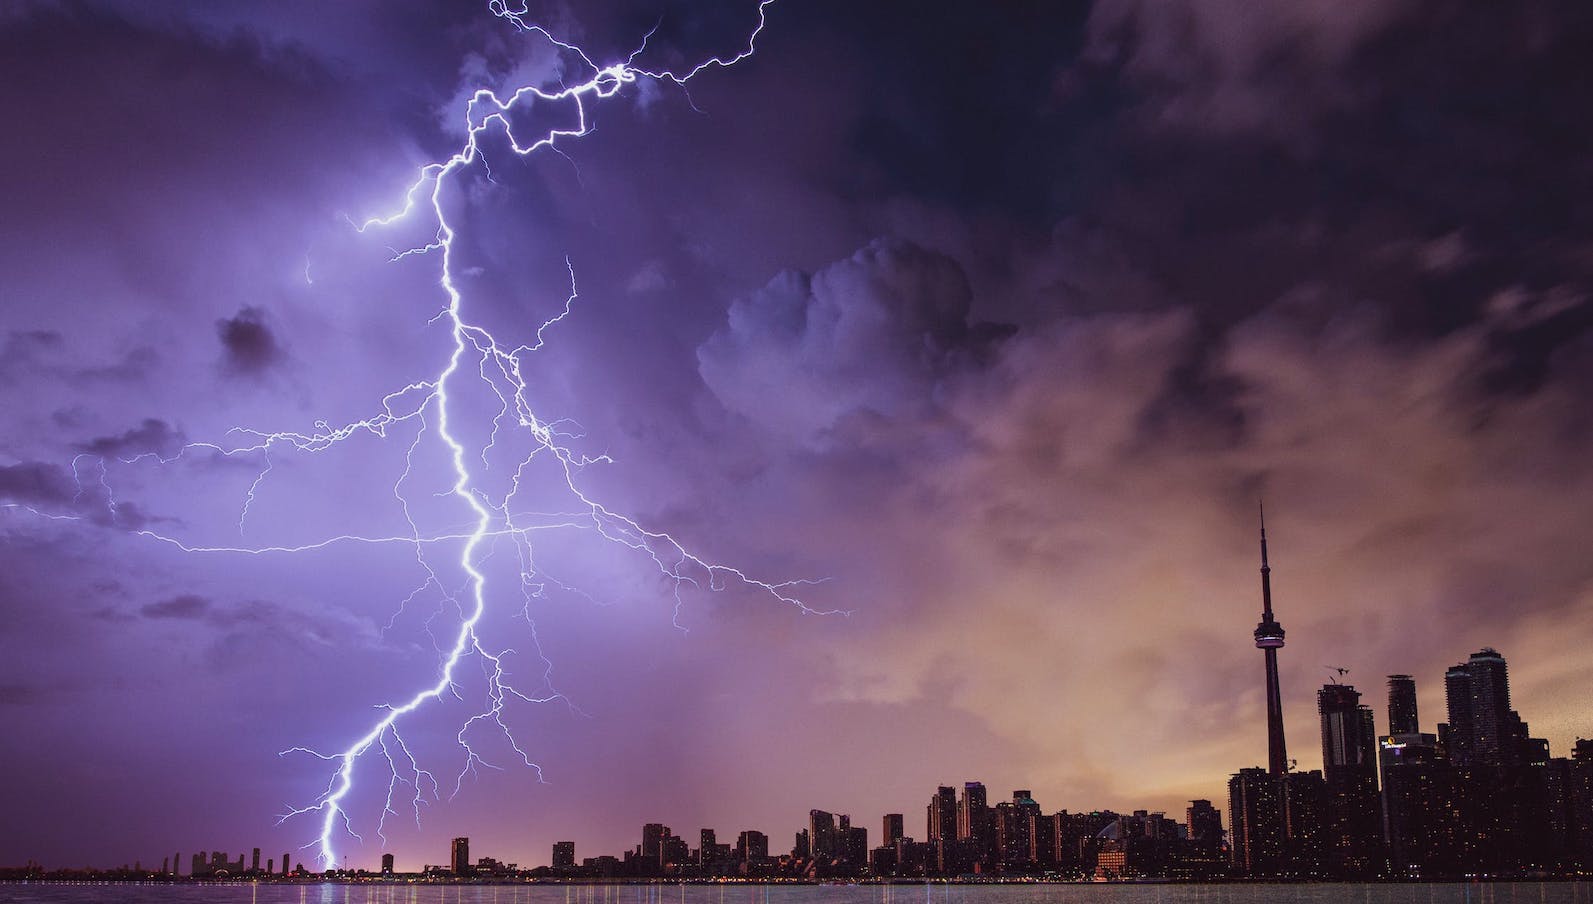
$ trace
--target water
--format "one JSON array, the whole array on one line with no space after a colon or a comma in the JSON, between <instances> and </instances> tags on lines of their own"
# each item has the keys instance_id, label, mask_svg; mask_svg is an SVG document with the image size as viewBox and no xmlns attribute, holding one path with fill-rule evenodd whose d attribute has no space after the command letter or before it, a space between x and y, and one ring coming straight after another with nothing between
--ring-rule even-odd
<instances>
[{"instance_id":1,"label":"water","mask_svg":"<svg viewBox=\"0 0 1593 904\"><path fill-rule=\"evenodd\" d=\"M1534 883L1485 884L1295 885L899 885L871 886L745 885L585 885L581 886L381 885L165 885L0 883L0 904L437 904L1274 904L1339 904L1593 904L1593 882Z\"/></svg>"}]
</instances>

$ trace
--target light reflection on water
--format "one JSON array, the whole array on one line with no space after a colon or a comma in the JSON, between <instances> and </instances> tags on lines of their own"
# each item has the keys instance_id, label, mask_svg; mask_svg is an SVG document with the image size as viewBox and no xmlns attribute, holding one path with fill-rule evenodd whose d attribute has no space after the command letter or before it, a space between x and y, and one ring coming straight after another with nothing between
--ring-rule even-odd
<instances>
[{"instance_id":1,"label":"light reflection on water","mask_svg":"<svg viewBox=\"0 0 1593 904\"><path fill-rule=\"evenodd\" d=\"M0 883L0 904L1275 904L1583 904L1593 904L1593 883L1549 882L1545 883L1336 885L894 885L877 886L719 885L452 886L448 885L161 885Z\"/></svg>"}]
</instances>

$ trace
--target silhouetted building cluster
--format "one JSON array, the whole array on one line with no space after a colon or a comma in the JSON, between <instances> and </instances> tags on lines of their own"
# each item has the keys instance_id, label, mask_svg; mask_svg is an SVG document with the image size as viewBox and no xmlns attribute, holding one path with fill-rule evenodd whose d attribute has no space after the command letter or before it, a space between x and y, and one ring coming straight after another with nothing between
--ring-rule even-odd
<instances>
[{"instance_id":1,"label":"silhouetted building cluster","mask_svg":"<svg viewBox=\"0 0 1593 904\"><path fill-rule=\"evenodd\" d=\"M1531 737L1528 726L1510 706L1507 662L1495 649L1485 648L1445 672L1447 719L1434 734L1421 732L1414 679L1406 673L1388 676L1387 734L1376 734L1373 712L1353 686L1333 681L1318 690L1323 770L1295 772L1286 756L1276 658L1285 636L1273 615L1264 523L1261 531L1263 617L1253 636L1265 655L1269 766L1240 769L1229 781L1230 858L1237 876L1348 879L1580 874L1593 869L1593 742L1579 740L1571 758L1551 758L1546 740Z\"/></svg>"},{"instance_id":2,"label":"silhouetted building cluster","mask_svg":"<svg viewBox=\"0 0 1593 904\"><path fill-rule=\"evenodd\" d=\"M1191 801L1186 824L1143 809L1127 815L1107 811L1046 813L1027 790L1014 791L1011 800L990 805L982 783L968 782L961 789L942 785L927 803L924 841L907 835L905 815L896 812L882 817L880 844L870 847L868 829L853 824L849 815L811 809L807 825L795 833L789 853L771 853L765 833L742 830L734 845L718 843L714 829L701 829L695 849L667 826L653 822L643 827L641 843L620 857L587 858L576 865L574 844L564 840L553 845L553 866L534 872L574 878L784 878L789 879L945 877L971 875L995 877L1106 878L1152 877L1217 878L1227 874L1220 812L1207 800Z\"/></svg>"}]
</instances>

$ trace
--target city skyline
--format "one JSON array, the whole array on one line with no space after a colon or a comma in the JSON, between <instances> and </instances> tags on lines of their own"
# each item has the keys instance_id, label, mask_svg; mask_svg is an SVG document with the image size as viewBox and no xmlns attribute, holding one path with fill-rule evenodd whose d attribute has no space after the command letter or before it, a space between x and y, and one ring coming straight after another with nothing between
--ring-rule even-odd
<instances>
[{"instance_id":1,"label":"city skyline","mask_svg":"<svg viewBox=\"0 0 1593 904\"><path fill-rule=\"evenodd\" d=\"M1346 669L1316 690L1323 767L1318 770L1297 769L1290 759L1281 773L1258 767L1238 771L1229 781L1229 809L1213 808L1211 798L1191 798L1183 811L1063 806L1054 817L1025 789L1011 791L1011 800L991 803L985 783L972 780L940 786L925 806L921 835L905 812L884 812L878 836L849 815L812 808L788 855L761 829L741 826L725 834L735 842L719 844L717 827L698 829L698 846L663 822L642 824L640 844L590 855L568 840L554 841L547 860L495 850L491 840L477 847L493 853L472 857L470 835L451 838L446 857L416 865L395 864L395 854L383 851L378 869L350 865L350 872L513 877L536 869L545 878L778 877L1028 875L1059 869L1058 858L1047 861L1036 852L1050 845L1065 862L1070 842L1075 848L1105 827L1126 820L1165 821L1172 838L1188 848L1151 875L1206 879L1310 875L1284 871L1263 861L1284 856L1287 826L1245 829L1244 822L1256 818L1242 796L1257 793L1255 783L1299 778L1325 782L1326 810L1310 812L1324 836L1344 832L1348 860L1336 863L1324 847L1320 878L1366 878L1406 875L1401 863L1435 850L1452 857L1431 823L1409 824L1411 807L1426 807L1414 785L1403 791L1390 784L1391 763L1430 761L1414 748L1426 745L1460 766L1548 761L1554 752L1544 739L1531 738L1517 710L1510 709L1506 661L1497 650L1486 646L1444 672L1446 722L1435 723L1435 732L1421 732L1414 677L1403 672L1386 676L1386 731L1379 732L1375 714L1355 686L1339 681ZM249 868L223 850L196 851L185 873L181 851L161 863L174 865L171 877L314 876L322 871L287 852L261 866L261 848L254 847ZM1073 868L1087 877L1125 866L1121 851L1112 868L1095 862L1104 855L1096 841L1074 855ZM896 852L881 865L881 848L898 841L917 845L911 872ZM1593 740L1578 740L1570 755L1589 768L1589 788L1593 791ZM1059 826L1042 831L1034 820L1071 817L1083 822L1068 839ZM1032 811L1026 829L1007 828L1007 806ZM1335 815L1332 800L1347 794L1361 799ZM1270 710L1265 725L1270 756L1277 727ZM986 853L945 847L949 842L983 844ZM1593 819L1580 830L1593 850ZM140 874L137 866L91 868ZM1270 583L1264 580L1263 594L1270 604ZM50 871L73 868L57 864L42 867ZM1260 855L1247 849L1272 845ZM1129 854L1129 868L1143 869ZM1457 876L1429 868L1429 875Z\"/></svg>"},{"instance_id":2,"label":"city skyline","mask_svg":"<svg viewBox=\"0 0 1593 904\"><path fill-rule=\"evenodd\" d=\"M1580 113L1593 14L1548 5L1463 11L1437 0L1373 7L1268 0L1248 7L1022 1L984 10L834 0L461 3L244 4L27 3L0 15L0 186L0 760L21 776L9 805L32 819L0 825L0 863L117 863L214 850L317 851L338 864L433 863L457 836L504 860L541 861L559 840L587 852L624 850L639 823L779 829L827 813L907 813L926 788L971 779L1054 806L1181 813L1190 798L1223 802L1236 769L1278 769L1266 740L1347 797L1364 778L1359 705L1379 706L1385 675L1414 675L1413 753L1449 718L1445 670L1487 647L1509 657L1510 707L1478 707L1476 769L1490 768L1517 711L1558 755L1593 732L1593 563L1586 500L1593 499L1593 227L1580 206L1593 132ZM1322 763L1323 683L1357 686L1360 703L1328 695L1339 740ZM1267 502L1261 600L1256 588L1258 500Z\"/></svg>"}]
</instances>

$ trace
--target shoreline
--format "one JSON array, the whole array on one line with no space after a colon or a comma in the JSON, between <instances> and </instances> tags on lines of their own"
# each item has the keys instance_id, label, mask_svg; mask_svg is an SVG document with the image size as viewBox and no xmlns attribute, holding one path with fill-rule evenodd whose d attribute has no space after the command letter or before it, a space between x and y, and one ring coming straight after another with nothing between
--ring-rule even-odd
<instances>
[{"instance_id":1,"label":"shoreline","mask_svg":"<svg viewBox=\"0 0 1593 904\"><path fill-rule=\"evenodd\" d=\"M362 886L536 886L622 887L745 886L869 887L942 885L947 886L1095 886L1099 885L1254 886L1330 886L1403 885L1425 886L1593 883L1593 876L1517 876L1415 879L1378 878L1361 880L1255 879L1234 878L1202 879L1137 878L1106 880L1049 878L994 878L952 877L839 880L791 878L761 879L735 878L707 879L620 878L602 879L536 878L458 879L378 875L370 876L296 877L272 879L137 879L102 877L56 878L0 878L0 886L40 885L75 886L223 887L353 885Z\"/></svg>"}]
</instances>

